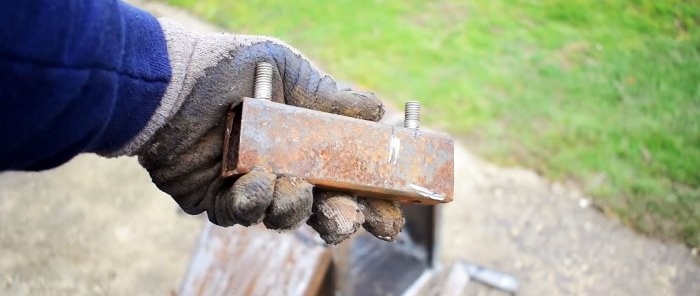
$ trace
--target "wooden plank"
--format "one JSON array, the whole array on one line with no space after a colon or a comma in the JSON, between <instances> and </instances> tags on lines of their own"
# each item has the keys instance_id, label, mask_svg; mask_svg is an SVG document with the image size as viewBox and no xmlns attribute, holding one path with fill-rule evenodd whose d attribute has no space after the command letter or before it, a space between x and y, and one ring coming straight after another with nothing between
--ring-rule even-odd
<instances>
[{"instance_id":1,"label":"wooden plank","mask_svg":"<svg viewBox=\"0 0 700 296\"><path fill-rule=\"evenodd\" d=\"M228 295L316 295L330 263L331 255L329 250L318 240L313 232L305 225L297 230L285 233L280 233L255 226L247 228L238 226L227 228L219 227L207 222L202 232L181 287L180 295L205 295L209 296Z\"/></svg>"}]
</instances>

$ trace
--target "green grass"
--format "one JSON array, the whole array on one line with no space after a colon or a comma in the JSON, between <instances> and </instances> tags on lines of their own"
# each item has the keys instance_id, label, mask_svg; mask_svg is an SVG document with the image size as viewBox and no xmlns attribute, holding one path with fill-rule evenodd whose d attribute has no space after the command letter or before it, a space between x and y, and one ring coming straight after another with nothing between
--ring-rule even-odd
<instances>
[{"instance_id":1,"label":"green grass","mask_svg":"<svg viewBox=\"0 0 700 296\"><path fill-rule=\"evenodd\" d=\"M618 0L598 1L576 0L514 1L497 0L469 1L260 1L168 0L172 4L188 8L209 21L235 32L276 36L299 48L340 79L356 82L363 88L375 90L396 104L409 99L420 99L424 106L424 121L454 133L482 155L501 164L526 166L537 170L550 178L578 183L606 209L637 229L664 238L675 238L694 246L700 245L700 75L700 3L690 1Z\"/></svg>"}]
</instances>

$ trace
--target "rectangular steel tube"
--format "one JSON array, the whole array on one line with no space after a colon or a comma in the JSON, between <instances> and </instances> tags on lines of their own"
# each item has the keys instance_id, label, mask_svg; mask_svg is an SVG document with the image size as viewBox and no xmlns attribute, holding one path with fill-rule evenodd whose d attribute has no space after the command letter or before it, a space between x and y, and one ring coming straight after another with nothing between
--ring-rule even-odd
<instances>
[{"instance_id":1,"label":"rectangular steel tube","mask_svg":"<svg viewBox=\"0 0 700 296\"><path fill-rule=\"evenodd\" d=\"M224 163L221 174L225 177L248 173L255 167L277 174L300 177L320 188L349 192L359 196L429 204L445 203L453 200L454 156L454 144L452 139L424 131L399 127L301 108L259 99L245 98L229 112L224 147Z\"/></svg>"}]
</instances>

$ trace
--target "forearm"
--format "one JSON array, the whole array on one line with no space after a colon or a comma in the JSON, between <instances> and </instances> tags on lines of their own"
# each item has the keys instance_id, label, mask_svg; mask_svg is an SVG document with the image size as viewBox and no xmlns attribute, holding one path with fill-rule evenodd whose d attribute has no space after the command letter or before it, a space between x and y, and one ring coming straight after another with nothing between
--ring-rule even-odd
<instances>
[{"instance_id":1,"label":"forearm","mask_svg":"<svg viewBox=\"0 0 700 296\"><path fill-rule=\"evenodd\" d=\"M51 1L0 0L0 170L41 170L59 165L81 152L108 153L121 147L143 129L158 106L169 81L171 74L164 37L158 22L150 15L118 1L88 0Z\"/></svg>"}]
</instances>

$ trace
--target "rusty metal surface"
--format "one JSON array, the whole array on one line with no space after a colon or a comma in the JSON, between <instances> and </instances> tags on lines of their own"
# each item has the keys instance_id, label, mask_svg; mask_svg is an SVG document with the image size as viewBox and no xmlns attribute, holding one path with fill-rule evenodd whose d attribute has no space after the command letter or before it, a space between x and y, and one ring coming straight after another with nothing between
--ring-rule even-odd
<instances>
[{"instance_id":1,"label":"rusty metal surface","mask_svg":"<svg viewBox=\"0 0 700 296\"><path fill-rule=\"evenodd\" d=\"M294 231L281 233L265 229L260 225L246 228L237 226L224 229L207 222L203 229L182 284L179 295L361 295L423 295L409 292L421 290L425 285L424 277L440 277L438 282L442 282L442 275L433 275L436 267L436 256L438 247L435 242L439 217L438 206L426 206L405 203L402 207L406 215L407 222L402 233L394 243L378 240L363 230L337 246L326 246L314 231L305 225Z\"/></svg>"},{"instance_id":2,"label":"rusty metal surface","mask_svg":"<svg viewBox=\"0 0 700 296\"><path fill-rule=\"evenodd\" d=\"M256 167L281 175L287 175L300 177L321 188L352 192L361 196L429 204L449 202L453 199L454 146L453 139L423 131L398 127L261 100L246 98L229 113L225 143L223 175L228 176L247 173Z\"/></svg>"},{"instance_id":3,"label":"rusty metal surface","mask_svg":"<svg viewBox=\"0 0 700 296\"><path fill-rule=\"evenodd\" d=\"M402 235L409 235L416 248L422 250L425 254L425 260L430 267L434 268L438 267L440 256L440 233L439 229L442 222L441 215L441 205L434 205L426 206L406 203L402 204L401 208L405 218L405 226Z\"/></svg>"},{"instance_id":4,"label":"rusty metal surface","mask_svg":"<svg viewBox=\"0 0 700 296\"><path fill-rule=\"evenodd\" d=\"M357 235L351 240L350 253L347 266L345 285L350 287L351 295L373 296L390 295L402 295L413 286L430 267L425 259L425 253L419 248L415 246L407 236L395 242L386 242L375 238L370 234L363 231Z\"/></svg>"},{"instance_id":5,"label":"rusty metal surface","mask_svg":"<svg viewBox=\"0 0 700 296\"><path fill-rule=\"evenodd\" d=\"M230 295L317 295L331 260L330 250L325 247L323 243L318 241L312 230L306 226L291 232L280 233L259 227L237 227L223 228L206 222L178 295L205 295L209 296Z\"/></svg>"}]
</instances>

